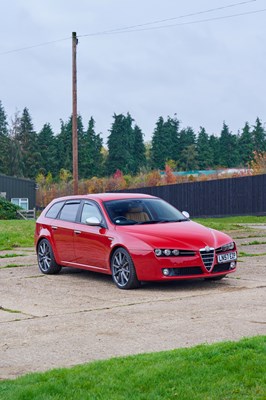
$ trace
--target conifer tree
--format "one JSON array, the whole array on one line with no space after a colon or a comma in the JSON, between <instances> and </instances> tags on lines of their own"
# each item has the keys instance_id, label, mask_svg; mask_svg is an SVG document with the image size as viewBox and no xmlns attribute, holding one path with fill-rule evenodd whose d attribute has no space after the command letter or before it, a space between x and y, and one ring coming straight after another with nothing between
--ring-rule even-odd
<instances>
[{"instance_id":1,"label":"conifer tree","mask_svg":"<svg viewBox=\"0 0 266 400\"><path fill-rule=\"evenodd\" d=\"M220 166L220 141L218 137L213 134L209 136L209 144L210 152L212 155L213 159L211 165L212 169L213 168Z\"/></svg>"},{"instance_id":2,"label":"conifer tree","mask_svg":"<svg viewBox=\"0 0 266 400\"><path fill-rule=\"evenodd\" d=\"M72 117L70 117L68 121L65 123L62 119L61 122L61 127L60 132L57 136L56 138L57 146L57 154L59 166L59 170L64 169L68 171L72 171L73 160L72 159Z\"/></svg>"},{"instance_id":3,"label":"conifer tree","mask_svg":"<svg viewBox=\"0 0 266 400\"><path fill-rule=\"evenodd\" d=\"M151 158L151 164L152 168L160 169L164 169L165 163L167 159L168 157L169 159L169 152L167 140L164 135L164 120L162 116L161 115L156 123L156 127L153 133L151 144L150 154Z\"/></svg>"},{"instance_id":4,"label":"conifer tree","mask_svg":"<svg viewBox=\"0 0 266 400\"><path fill-rule=\"evenodd\" d=\"M167 161L172 159L175 160L178 158L178 137L179 121L175 118L168 117L167 121L164 121L163 117L159 117L153 134L151 148L151 163L153 168L164 169Z\"/></svg>"},{"instance_id":5,"label":"conifer tree","mask_svg":"<svg viewBox=\"0 0 266 400\"><path fill-rule=\"evenodd\" d=\"M72 138L72 117L71 115L66 123L62 120L60 121L61 123L60 133L56 136L57 148L58 166L59 170L63 169L72 172L73 166ZM77 117L77 125L78 147L78 165L81 166L79 161L81 154L80 155L81 148L81 144L83 140L84 132L83 127L82 118L79 114Z\"/></svg>"},{"instance_id":6,"label":"conifer tree","mask_svg":"<svg viewBox=\"0 0 266 400\"><path fill-rule=\"evenodd\" d=\"M56 140L50 124L47 122L37 136L37 142L38 150L40 154L39 167L39 171L45 175L46 175L50 172L54 178L58 173L60 168L58 168L57 147Z\"/></svg>"},{"instance_id":7,"label":"conifer tree","mask_svg":"<svg viewBox=\"0 0 266 400\"><path fill-rule=\"evenodd\" d=\"M1 102L0 100L0 173L7 174L8 174L9 156L10 158L9 151L10 143L10 139L8 135L8 126L6 114Z\"/></svg>"},{"instance_id":8,"label":"conifer tree","mask_svg":"<svg viewBox=\"0 0 266 400\"><path fill-rule=\"evenodd\" d=\"M111 128L107 143L109 152L108 154L106 166L106 174L111 175L119 169L121 171L125 174L131 173L134 169L134 135L132 125L133 120L130 114L128 112L127 117L120 113L119 115L113 114L114 121Z\"/></svg>"},{"instance_id":9,"label":"conifer tree","mask_svg":"<svg viewBox=\"0 0 266 400\"><path fill-rule=\"evenodd\" d=\"M196 149L197 149L198 167L200 169L206 169L212 167L213 163L213 151L210 145L209 144L209 138L207 133L206 132L205 128L201 127L200 128L200 129L197 140L197 144Z\"/></svg>"},{"instance_id":10,"label":"conifer tree","mask_svg":"<svg viewBox=\"0 0 266 400\"><path fill-rule=\"evenodd\" d=\"M220 143L220 156L219 158L221 166L229 168L231 167L235 167L239 165L238 139L236 135L234 135L229 131L229 127L224 122L219 141Z\"/></svg>"},{"instance_id":11,"label":"conifer tree","mask_svg":"<svg viewBox=\"0 0 266 400\"><path fill-rule=\"evenodd\" d=\"M164 125L165 132L165 136L168 138L169 142L169 156L166 158L169 160L175 160L176 162L178 155L177 153L178 149L178 142L179 122L176 118L172 118L168 116L167 120Z\"/></svg>"},{"instance_id":12,"label":"conifer tree","mask_svg":"<svg viewBox=\"0 0 266 400\"><path fill-rule=\"evenodd\" d=\"M251 161L253 157L253 149L254 147L252 133L249 126L248 122L246 122L244 127L242 130L239 140L239 149L240 163L245 166L249 166L248 165Z\"/></svg>"},{"instance_id":13,"label":"conifer tree","mask_svg":"<svg viewBox=\"0 0 266 400\"><path fill-rule=\"evenodd\" d=\"M79 159L80 163L79 168L79 173L80 177L86 178L90 178L94 176L101 176L103 172L103 156L101 152L102 147L103 143L102 139L99 134L95 134L95 120L91 117L89 121L87 131L83 134L79 144L79 152L80 156Z\"/></svg>"},{"instance_id":14,"label":"conifer tree","mask_svg":"<svg viewBox=\"0 0 266 400\"><path fill-rule=\"evenodd\" d=\"M141 167L144 167L146 164L146 158L145 154L146 150L143 137L143 134L140 128L136 125L135 126L133 131L134 139L134 148L133 146L134 161L133 168L131 172L135 175L136 174L140 171Z\"/></svg>"},{"instance_id":15,"label":"conifer tree","mask_svg":"<svg viewBox=\"0 0 266 400\"><path fill-rule=\"evenodd\" d=\"M18 138L17 140L20 124L20 116L18 110L11 119L11 122L9 130L9 135L10 141L9 152L8 175L13 176L21 177L23 168L21 148L20 145Z\"/></svg>"},{"instance_id":16,"label":"conifer tree","mask_svg":"<svg viewBox=\"0 0 266 400\"><path fill-rule=\"evenodd\" d=\"M195 143L190 145L186 146L182 152L181 152L179 164L181 168L185 171L187 171L194 170L198 168L197 157L198 155Z\"/></svg>"},{"instance_id":17,"label":"conifer tree","mask_svg":"<svg viewBox=\"0 0 266 400\"><path fill-rule=\"evenodd\" d=\"M194 130L190 127L188 127L181 130L178 136L178 148L180 153L188 146L197 144L196 143L196 136Z\"/></svg>"},{"instance_id":18,"label":"conifer tree","mask_svg":"<svg viewBox=\"0 0 266 400\"><path fill-rule=\"evenodd\" d=\"M262 154L265 150L266 152L266 133L264 128L263 127L262 123L258 117L257 116L256 123L253 128L252 135L253 137L254 151L260 154Z\"/></svg>"},{"instance_id":19,"label":"conifer tree","mask_svg":"<svg viewBox=\"0 0 266 400\"><path fill-rule=\"evenodd\" d=\"M187 128L181 130L178 136L178 158L177 163L180 168L184 170L197 168L198 163L197 162L196 136L192 128L191 127L187 127Z\"/></svg>"},{"instance_id":20,"label":"conifer tree","mask_svg":"<svg viewBox=\"0 0 266 400\"><path fill-rule=\"evenodd\" d=\"M40 153L38 152L37 141L37 135L34 130L31 117L27 108L24 108L15 138L16 141L18 141L20 147L22 164L21 176L28 178L34 179L37 174L39 166Z\"/></svg>"}]
</instances>

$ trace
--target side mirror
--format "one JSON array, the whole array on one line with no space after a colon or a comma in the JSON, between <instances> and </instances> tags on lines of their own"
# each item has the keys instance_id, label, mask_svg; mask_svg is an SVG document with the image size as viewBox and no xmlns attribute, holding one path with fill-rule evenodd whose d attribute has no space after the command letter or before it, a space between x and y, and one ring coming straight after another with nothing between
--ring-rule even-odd
<instances>
[{"instance_id":1,"label":"side mirror","mask_svg":"<svg viewBox=\"0 0 266 400\"><path fill-rule=\"evenodd\" d=\"M182 211L183 216L188 219L190 218L190 214L186 211Z\"/></svg>"},{"instance_id":2,"label":"side mirror","mask_svg":"<svg viewBox=\"0 0 266 400\"><path fill-rule=\"evenodd\" d=\"M99 217L91 217L87 218L85 222L86 222L87 225L94 226L101 226L101 221L97 218Z\"/></svg>"}]
</instances>

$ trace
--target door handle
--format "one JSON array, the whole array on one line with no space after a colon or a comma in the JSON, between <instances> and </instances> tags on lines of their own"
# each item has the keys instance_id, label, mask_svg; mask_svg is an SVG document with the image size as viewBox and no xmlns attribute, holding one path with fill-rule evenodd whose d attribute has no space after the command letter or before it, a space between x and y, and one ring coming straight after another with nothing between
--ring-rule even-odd
<instances>
[{"instance_id":1,"label":"door handle","mask_svg":"<svg viewBox=\"0 0 266 400\"><path fill-rule=\"evenodd\" d=\"M82 232L78 230L74 230L75 235L76 234L80 234Z\"/></svg>"},{"instance_id":2,"label":"door handle","mask_svg":"<svg viewBox=\"0 0 266 400\"><path fill-rule=\"evenodd\" d=\"M53 231L54 230L57 230L59 228L56 226L52 226Z\"/></svg>"}]
</instances>

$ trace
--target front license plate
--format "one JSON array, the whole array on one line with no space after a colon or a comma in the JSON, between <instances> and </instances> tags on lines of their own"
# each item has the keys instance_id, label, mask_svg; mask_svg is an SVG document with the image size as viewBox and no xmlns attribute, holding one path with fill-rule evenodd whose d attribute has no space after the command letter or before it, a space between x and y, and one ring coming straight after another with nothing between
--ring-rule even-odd
<instances>
[{"instance_id":1,"label":"front license plate","mask_svg":"<svg viewBox=\"0 0 266 400\"><path fill-rule=\"evenodd\" d=\"M237 254L236 252L232 252L230 253L222 254L218 255L218 263L224 263L230 261L236 260L237 258Z\"/></svg>"}]
</instances>

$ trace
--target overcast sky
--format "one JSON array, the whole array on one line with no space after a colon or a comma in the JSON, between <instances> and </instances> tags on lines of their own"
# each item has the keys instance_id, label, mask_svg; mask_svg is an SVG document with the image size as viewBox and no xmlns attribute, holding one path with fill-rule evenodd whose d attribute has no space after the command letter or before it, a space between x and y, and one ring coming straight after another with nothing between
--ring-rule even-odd
<instances>
[{"instance_id":1,"label":"overcast sky","mask_svg":"<svg viewBox=\"0 0 266 400\"><path fill-rule=\"evenodd\" d=\"M145 141L150 140L158 117L176 116L182 122L182 127L191 126L197 133L200 126L204 126L209 134L219 134L224 120L234 134L248 121L253 125L257 116L266 122L266 12L250 13L266 8L266 0L247 1L235 0L78 0L14 0L10 1L0 0L1 7L0 84L0 99L9 118L18 110L28 107L33 120L35 130L39 131L46 122L50 122L55 133L59 132L61 119L66 121L72 113L72 47L71 35L74 30L79 37L77 61L78 75L78 109L86 128L90 116L94 116L97 132L101 132L105 141L112 122L112 115L129 112L145 134ZM142 25L129 32L82 36L137 25ZM55 43L22 50L22 48L38 45L50 41ZM157 20L168 20L160 23L144 25ZM177 18L188 14L196 14L189 17ZM216 11L204 12L216 7Z\"/></svg>"}]
</instances>

